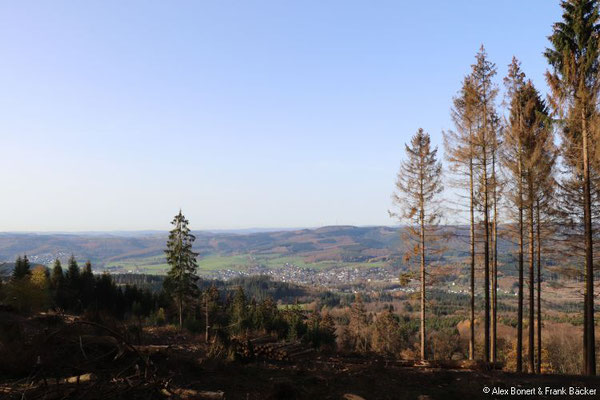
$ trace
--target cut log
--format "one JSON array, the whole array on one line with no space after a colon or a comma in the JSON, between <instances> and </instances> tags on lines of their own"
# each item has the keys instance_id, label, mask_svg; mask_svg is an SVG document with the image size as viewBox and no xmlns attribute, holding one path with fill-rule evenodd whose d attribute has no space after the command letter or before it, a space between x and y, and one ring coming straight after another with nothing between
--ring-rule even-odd
<instances>
[{"instance_id":1,"label":"cut log","mask_svg":"<svg viewBox=\"0 0 600 400\"><path fill-rule=\"evenodd\" d=\"M152 354L163 353L170 349L171 346L167 345L135 345L133 346L139 353L143 354L148 355Z\"/></svg>"},{"instance_id":2,"label":"cut log","mask_svg":"<svg viewBox=\"0 0 600 400\"><path fill-rule=\"evenodd\" d=\"M179 399L186 400L225 400L225 393L222 391L197 391L192 389L176 388L171 388L169 389L163 389L162 393L168 397L175 397Z\"/></svg>"},{"instance_id":3,"label":"cut log","mask_svg":"<svg viewBox=\"0 0 600 400\"><path fill-rule=\"evenodd\" d=\"M51 385L64 384L69 384L84 383L94 381L97 377L92 373L88 373L80 375L64 378L48 378L45 380L41 380L38 382L40 385L45 384Z\"/></svg>"},{"instance_id":4,"label":"cut log","mask_svg":"<svg viewBox=\"0 0 600 400\"><path fill-rule=\"evenodd\" d=\"M342 397L343 400L365 400L363 397L355 394L347 393L348 394L344 394Z\"/></svg>"}]
</instances>

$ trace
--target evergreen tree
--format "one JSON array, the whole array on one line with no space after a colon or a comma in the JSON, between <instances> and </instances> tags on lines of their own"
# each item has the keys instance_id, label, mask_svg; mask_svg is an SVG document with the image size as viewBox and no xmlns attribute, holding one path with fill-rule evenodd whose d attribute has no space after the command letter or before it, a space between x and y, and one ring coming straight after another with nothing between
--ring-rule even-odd
<instances>
[{"instance_id":1,"label":"evergreen tree","mask_svg":"<svg viewBox=\"0 0 600 400\"><path fill-rule=\"evenodd\" d=\"M286 308L283 313L283 317L287 325L287 340L294 341L302 339L306 333L307 327L304 320L305 320L304 312L298 304L287 307Z\"/></svg>"},{"instance_id":2,"label":"evergreen tree","mask_svg":"<svg viewBox=\"0 0 600 400\"><path fill-rule=\"evenodd\" d=\"M529 250L529 304L528 367L531 372L535 371L534 343L535 331L535 301L534 297L535 285L535 233L536 205L553 186L553 170L555 155L551 126L547 108L539 93L530 81L525 82L524 75L520 70L518 61L514 58L506 80L510 99L510 126L505 132L505 145L504 162L511 175L515 196L511 197L514 206L519 212L519 316L522 317L523 301L523 259L524 225L527 225ZM517 350L517 371L522 370L522 339L522 322L519 322ZM527 215L527 223L523 222L524 211Z\"/></svg>"},{"instance_id":3,"label":"evergreen tree","mask_svg":"<svg viewBox=\"0 0 600 400\"><path fill-rule=\"evenodd\" d=\"M397 216L401 222L405 222L409 224L406 230L409 239L415 244L414 253L420 256L421 300L421 322L420 326L421 344L421 359L426 359L425 309L426 305L426 270L429 248L436 239L437 226L441 217L440 203L438 198L443 189L442 180L442 168L437 159L437 148L432 149L429 135L420 128L412 138L410 146L405 144L407 159L403 161L397 178L396 191L393 197L395 203L401 211Z\"/></svg>"},{"instance_id":4,"label":"evergreen tree","mask_svg":"<svg viewBox=\"0 0 600 400\"><path fill-rule=\"evenodd\" d=\"M71 285L76 288L79 284L80 278L80 270L77 262L74 256L75 255L71 255L68 262L68 267L65 278L69 281L70 285Z\"/></svg>"},{"instance_id":5,"label":"evergreen tree","mask_svg":"<svg viewBox=\"0 0 600 400\"><path fill-rule=\"evenodd\" d=\"M242 287L238 286L236 290L232 301L230 307L230 322L231 332L239 334L245 332L248 327L249 320L248 303L245 293Z\"/></svg>"},{"instance_id":6,"label":"evergreen tree","mask_svg":"<svg viewBox=\"0 0 600 400\"><path fill-rule=\"evenodd\" d=\"M16 280L28 277L31 275L30 266L29 260L25 254L22 258L18 256L15 263L15 268L14 268L12 277Z\"/></svg>"},{"instance_id":7,"label":"evergreen tree","mask_svg":"<svg viewBox=\"0 0 600 400\"><path fill-rule=\"evenodd\" d=\"M552 92L551 103L554 109L565 121L562 133L564 142L562 155L569 173L581 188L582 196L577 202L582 214L583 236L585 247L584 265L585 277L584 306L584 372L588 375L596 375L594 300L594 244L592 219L593 177L598 168L599 153L596 148L598 140L594 122L598 115L597 105L600 88L600 19L597 0L565 0L560 3L563 10L562 21L554 24L552 33L549 37L551 47L546 49L545 55L552 69L545 75Z\"/></svg>"},{"instance_id":8,"label":"evergreen tree","mask_svg":"<svg viewBox=\"0 0 600 400\"><path fill-rule=\"evenodd\" d=\"M116 313L117 307L117 289L110 275L105 272L96 280L94 291L94 296L93 309L97 311L103 310Z\"/></svg>"},{"instance_id":9,"label":"evergreen tree","mask_svg":"<svg viewBox=\"0 0 600 400\"><path fill-rule=\"evenodd\" d=\"M491 267L490 257L491 245L493 241L493 231L490 233L490 212L493 208L496 184L493 173L495 160L494 155L496 153L498 144L495 106L494 104L498 89L492 80L496 73L496 67L494 63L490 62L482 45L476 56L476 62L472 66L471 78L474 84L477 101L477 129L474 138L474 146L478 169L478 183L479 187L476 191L479 195L478 202L482 213L484 262L484 296L485 300L484 313L484 358L488 363L492 354L490 328L491 324L490 277Z\"/></svg>"},{"instance_id":10,"label":"evergreen tree","mask_svg":"<svg viewBox=\"0 0 600 400\"><path fill-rule=\"evenodd\" d=\"M81 274L81 298L84 308L87 308L92 302L95 283L95 279L93 274L91 262L88 260L85 265Z\"/></svg>"},{"instance_id":11,"label":"evergreen tree","mask_svg":"<svg viewBox=\"0 0 600 400\"><path fill-rule=\"evenodd\" d=\"M512 179L508 198L517 211L518 261L518 303L516 361L516 372L522 372L523 326L523 299L524 277L524 212L525 206L524 191L524 165L525 161L524 148L524 101L522 97L525 84L525 74L521 71L519 62L514 56L512 62L509 66L509 74L504 80L506 86L509 106L509 123L504 132L504 146L503 161Z\"/></svg>"},{"instance_id":12,"label":"evergreen tree","mask_svg":"<svg viewBox=\"0 0 600 400\"><path fill-rule=\"evenodd\" d=\"M53 288L57 287L60 281L64 279L63 271L61 263L59 259L56 259L54 262L51 274L51 284Z\"/></svg>"},{"instance_id":13,"label":"evergreen tree","mask_svg":"<svg viewBox=\"0 0 600 400\"><path fill-rule=\"evenodd\" d=\"M535 221L536 241L537 287L537 357L536 372L541 374L543 361L541 304L542 260L542 248L546 254L553 251L553 242L555 232L556 206L557 202L556 197L557 189L556 170L557 160L559 152L554 143L553 131L550 126L552 122L546 112L541 114L547 129L542 129L536 137L536 144L538 156L534 157L533 166L535 198L534 208L536 215Z\"/></svg>"},{"instance_id":14,"label":"evergreen tree","mask_svg":"<svg viewBox=\"0 0 600 400\"><path fill-rule=\"evenodd\" d=\"M498 206L500 199L500 193L502 190L503 181L502 183L498 169L498 155L500 148L499 133L501 130L500 118L493 112L491 115L490 129L492 138L491 141L491 179L490 183L491 187L491 196L493 217L492 224L491 247L491 329L491 360L494 364L497 360L497 307L498 267Z\"/></svg>"},{"instance_id":15,"label":"evergreen tree","mask_svg":"<svg viewBox=\"0 0 600 400\"><path fill-rule=\"evenodd\" d=\"M333 318L329 312L326 309L322 314L320 325L321 336L322 340L321 339L322 346L333 348L336 343L336 327L335 322Z\"/></svg>"},{"instance_id":16,"label":"evergreen tree","mask_svg":"<svg viewBox=\"0 0 600 400\"><path fill-rule=\"evenodd\" d=\"M349 337L350 345L352 350L364 353L370 349L370 341L371 343L369 328L369 321L365 306L361 295L357 293L355 300L350 309L350 314L349 318L348 331L347 333Z\"/></svg>"},{"instance_id":17,"label":"evergreen tree","mask_svg":"<svg viewBox=\"0 0 600 400\"><path fill-rule=\"evenodd\" d=\"M180 210L171 223L174 227L170 232L165 252L167 261L171 268L164 283L165 288L174 298L177 304L179 316L179 326L181 329L183 322L184 306L192 301L198 294L197 282L199 278L196 273L198 267L196 259L198 254L193 252L192 248L195 237L191 232L188 226L189 222L184 216Z\"/></svg>"},{"instance_id":18,"label":"evergreen tree","mask_svg":"<svg viewBox=\"0 0 600 400\"><path fill-rule=\"evenodd\" d=\"M311 345L316 349L327 348L331 348L335 342L336 337L335 334L335 326L332 318L327 312L323 313L316 309L310 314L307 324L307 338Z\"/></svg>"},{"instance_id":19,"label":"evergreen tree","mask_svg":"<svg viewBox=\"0 0 600 400\"><path fill-rule=\"evenodd\" d=\"M379 353L391 356L398 356L403 348L405 348L408 343L408 339L401 328L398 320L390 308L389 308L378 315L374 325L373 340L373 350Z\"/></svg>"},{"instance_id":20,"label":"evergreen tree","mask_svg":"<svg viewBox=\"0 0 600 400\"><path fill-rule=\"evenodd\" d=\"M65 279L62 267L60 260L56 259L52 269L50 281L50 285L52 289L54 304L57 307L61 309L65 309L67 305L66 304L65 283Z\"/></svg>"},{"instance_id":21,"label":"evergreen tree","mask_svg":"<svg viewBox=\"0 0 600 400\"><path fill-rule=\"evenodd\" d=\"M270 296L264 299L259 305L257 311L257 328L266 332L272 332L277 330L282 327L280 327L280 320L277 305Z\"/></svg>"},{"instance_id":22,"label":"evergreen tree","mask_svg":"<svg viewBox=\"0 0 600 400\"><path fill-rule=\"evenodd\" d=\"M68 268L65 277L65 288L66 308L72 311L81 311L82 306L81 299L81 279L79 266L73 254L68 260Z\"/></svg>"},{"instance_id":23,"label":"evergreen tree","mask_svg":"<svg viewBox=\"0 0 600 400\"><path fill-rule=\"evenodd\" d=\"M475 159L474 138L477 125L477 102L476 89L470 76L464 79L462 87L458 94L453 100L451 116L457 131L444 132L444 144L451 171L458 178L452 182L454 186L467 192L469 208L470 242L470 324L469 349L469 359L474 361L475 341L475 260L476 256L475 245L475 195L474 191L475 167Z\"/></svg>"}]
</instances>

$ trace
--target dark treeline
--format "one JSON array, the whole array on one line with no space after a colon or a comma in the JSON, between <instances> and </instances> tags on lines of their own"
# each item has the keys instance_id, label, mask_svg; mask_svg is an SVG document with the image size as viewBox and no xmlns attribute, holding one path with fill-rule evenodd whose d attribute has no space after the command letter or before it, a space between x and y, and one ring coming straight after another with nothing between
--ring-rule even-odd
<instances>
[{"instance_id":1,"label":"dark treeline","mask_svg":"<svg viewBox=\"0 0 600 400\"><path fill-rule=\"evenodd\" d=\"M307 292L306 288L287 282L274 281L271 277L263 275L256 275L254 276L243 276L231 279L227 281L215 279L201 279L197 281L198 288L202 291L206 290L209 286L214 286L223 292L232 291L240 285L248 297L261 301L268 297L276 301L281 301L285 303L294 303L297 299L302 302L304 298L312 298L313 294ZM160 292L163 288L165 276L160 275L138 274L129 273L125 274L110 274L115 283L120 286L131 285L144 289L148 289L153 292ZM339 296L329 292L321 293L322 298L330 302L332 306L339 304Z\"/></svg>"},{"instance_id":2,"label":"dark treeline","mask_svg":"<svg viewBox=\"0 0 600 400\"><path fill-rule=\"evenodd\" d=\"M129 316L141 316L148 317L159 308L168 306L170 300L163 291L154 291L149 288L140 287L135 284L122 283L119 277L115 279L109 274L94 275L90 261L81 268L73 255L70 258L65 269L59 260L55 261L52 268L38 266L32 269L26 255L17 258L12 276L0 287L0 300L4 303L22 313L28 313L52 309L56 311L76 314L91 313L103 313L119 319L123 319Z\"/></svg>"},{"instance_id":3,"label":"dark treeline","mask_svg":"<svg viewBox=\"0 0 600 400\"><path fill-rule=\"evenodd\" d=\"M65 269L57 259L52 268L40 266L32 269L26 256L17 258L12 276L0 288L0 301L19 312L26 314L50 309L59 312L82 315L90 319L144 320L153 325L163 325L176 322L178 318L178 308L173 295L165 284L166 277L130 274L112 276L107 273L94 275L89 261L81 269L72 255ZM209 280L196 280L197 297L187 300L181 319L185 328L192 333L203 333L206 340L213 339L226 343L233 337L257 332L275 335L278 339L307 341L316 347L335 346L335 322L328 313L318 310L308 313L299 305L298 300L314 300L306 290L290 283L277 282L266 276L238 277L230 281ZM339 305L340 297L325 291L321 296L325 305ZM295 304L280 307L282 301Z\"/></svg>"}]
</instances>

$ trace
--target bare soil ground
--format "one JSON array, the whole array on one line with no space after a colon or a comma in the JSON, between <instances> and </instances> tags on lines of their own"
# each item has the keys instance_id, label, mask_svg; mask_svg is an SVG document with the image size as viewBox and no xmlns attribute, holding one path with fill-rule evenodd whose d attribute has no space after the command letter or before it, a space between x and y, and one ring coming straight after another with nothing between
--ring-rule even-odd
<instances>
[{"instance_id":1,"label":"bare soil ground","mask_svg":"<svg viewBox=\"0 0 600 400\"><path fill-rule=\"evenodd\" d=\"M411 362L390 360L381 357L315 353L296 359L281 361L258 357L246 357L236 361L208 358L209 347L199 337L167 328L154 328L146 330L141 337L124 333L114 326L92 323L74 318L38 317L28 319L2 313L0 328L3 333L0 337L0 399L227 399L231 400L296 399L367 399L475 399L510 398L515 396L484 394L484 388L522 389L555 388L578 387L597 390L595 395L583 395L576 398L600 398L600 379L575 376L511 374L474 364L471 369L459 369L457 364L418 366ZM530 396L524 395L517 398L573 398L573 396L541 395Z\"/></svg>"}]
</instances>

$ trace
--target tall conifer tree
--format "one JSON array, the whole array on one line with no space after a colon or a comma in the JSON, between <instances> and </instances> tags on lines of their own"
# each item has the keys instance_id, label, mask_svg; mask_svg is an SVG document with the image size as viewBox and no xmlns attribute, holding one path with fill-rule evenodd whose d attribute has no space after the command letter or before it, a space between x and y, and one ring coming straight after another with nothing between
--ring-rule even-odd
<instances>
[{"instance_id":1,"label":"tall conifer tree","mask_svg":"<svg viewBox=\"0 0 600 400\"><path fill-rule=\"evenodd\" d=\"M420 323L420 355L422 360L426 359L426 336L425 325L426 291L427 259L429 247L435 238L437 226L441 217L439 195L443 189L442 180L442 167L437 158L437 148L431 148L430 136L420 128L411 140L410 145L405 145L406 154L407 158L402 163L397 177L396 188L393 198L395 203L401 211L395 215L402 221L408 223L407 232L415 244L415 252L420 258L421 298Z\"/></svg>"},{"instance_id":2,"label":"tall conifer tree","mask_svg":"<svg viewBox=\"0 0 600 400\"><path fill-rule=\"evenodd\" d=\"M493 155L497 147L497 141L494 123L495 111L495 100L498 90L493 81L496 71L496 66L488 58L483 45L476 55L476 62L472 66L471 76L476 90L478 112L477 129L474 139L474 145L478 168L478 181L479 187L476 191L479 195L479 202L483 220L484 292L485 303L484 310L484 360L490 362L491 351L490 328L491 323L490 278L490 248L493 237L490 231L490 213L493 203L493 191L495 183L492 177L492 169Z\"/></svg>"},{"instance_id":3,"label":"tall conifer tree","mask_svg":"<svg viewBox=\"0 0 600 400\"><path fill-rule=\"evenodd\" d=\"M476 256L475 247L475 195L474 190L475 168L474 137L476 128L477 112L477 97L471 77L465 77L462 87L458 94L453 100L453 106L451 114L456 130L444 132L444 142L446 157L450 164L451 171L459 177L454 183L456 187L460 188L467 192L469 208L470 263L470 325L469 348L469 359L474 360L475 342L475 260Z\"/></svg>"},{"instance_id":4,"label":"tall conifer tree","mask_svg":"<svg viewBox=\"0 0 600 400\"><path fill-rule=\"evenodd\" d=\"M598 117L597 106L600 84L599 73L600 41L600 20L597 0L565 0L560 3L563 10L562 20L554 24L552 33L549 37L551 45L544 53L552 69L545 74L552 93L552 106L565 120L567 129L563 130L564 145L563 158L572 175L582 188L582 199L579 203L582 211L585 250L584 265L585 283L584 302L584 372L588 375L596 375L594 300L594 262L593 249L594 245L592 219L592 177L597 166L596 146L597 136L592 122Z\"/></svg>"},{"instance_id":5,"label":"tall conifer tree","mask_svg":"<svg viewBox=\"0 0 600 400\"><path fill-rule=\"evenodd\" d=\"M504 79L506 87L509 106L509 121L504 133L503 161L511 177L511 194L508 198L517 210L518 262L518 294L517 327L516 372L522 372L523 327L523 296L524 274L524 191L523 173L524 167L523 119L524 109L522 96L523 88L525 84L525 74L521 71L519 62L514 56L509 68L508 76Z\"/></svg>"},{"instance_id":6,"label":"tall conifer tree","mask_svg":"<svg viewBox=\"0 0 600 400\"><path fill-rule=\"evenodd\" d=\"M198 265L196 259L198 255L191 249L196 238L191 232L188 226L189 222L185 217L180 210L171 223L175 227L170 231L165 252L168 263L171 267L164 284L165 288L174 298L177 304L179 316L179 326L182 327L183 323L184 306L198 295L198 291L197 282L199 278L197 272Z\"/></svg>"}]
</instances>

